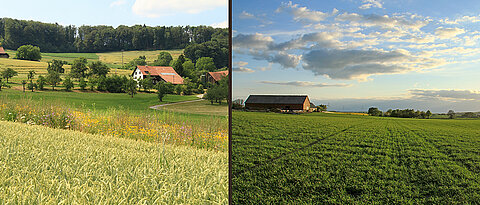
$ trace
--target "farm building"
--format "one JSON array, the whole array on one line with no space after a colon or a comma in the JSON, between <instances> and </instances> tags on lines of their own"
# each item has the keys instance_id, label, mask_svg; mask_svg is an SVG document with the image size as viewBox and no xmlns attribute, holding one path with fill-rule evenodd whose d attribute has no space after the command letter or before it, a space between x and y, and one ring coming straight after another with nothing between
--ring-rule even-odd
<instances>
[{"instance_id":1,"label":"farm building","mask_svg":"<svg viewBox=\"0 0 480 205\"><path fill-rule=\"evenodd\" d=\"M165 82L169 82L173 84L183 84L183 78L175 72L175 71L172 67L156 66L137 66L135 70L134 70L132 74L133 78L137 81L147 78L150 75L153 80L153 83L156 84L161 81Z\"/></svg>"},{"instance_id":2,"label":"farm building","mask_svg":"<svg viewBox=\"0 0 480 205\"><path fill-rule=\"evenodd\" d=\"M0 47L0 58L9 58L9 54L5 52L4 48L2 47Z\"/></svg>"},{"instance_id":3,"label":"farm building","mask_svg":"<svg viewBox=\"0 0 480 205\"><path fill-rule=\"evenodd\" d=\"M256 109L260 110L271 109L294 110L299 110L308 111L310 108L310 103L309 99L307 95L250 95L245 102L245 107L248 109Z\"/></svg>"},{"instance_id":4,"label":"farm building","mask_svg":"<svg viewBox=\"0 0 480 205\"><path fill-rule=\"evenodd\" d=\"M226 71L209 72L208 72L206 76L207 82L209 82L213 84L218 83L219 80L220 82L220 80L228 75L228 70L224 70Z\"/></svg>"}]
</instances>

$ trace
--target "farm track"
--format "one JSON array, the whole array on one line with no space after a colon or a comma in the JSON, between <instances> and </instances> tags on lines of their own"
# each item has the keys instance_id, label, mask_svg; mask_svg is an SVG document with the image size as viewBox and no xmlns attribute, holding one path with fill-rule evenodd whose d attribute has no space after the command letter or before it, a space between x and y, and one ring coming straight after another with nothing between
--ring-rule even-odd
<instances>
[{"instance_id":1,"label":"farm track","mask_svg":"<svg viewBox=\"0 0 480 205\"><path fill-rule=\"evenodd\" d=\"M345 133L345 132L361 125L367 124L369 122L365 122L363 123L359 123L348 127L343 129L336 133L334 133L320 139L314 141L306 145L288 152L284 153L277 157L270 159L265 162L260 163L245 169L242 171L237 172L236 176L234 177L237 177L248 171L262 167L279 160L288 156L299 152L305 149L313 146L325 140L339 135Z\"/></svg>"},{"instance_id":2,"label":"farm track","mask_svg":"<svg viewBox=\"0 0 480 205\"><path fill-rule=\"evenodd\" d=\"M190 103L195 102L202 101L205 99L196 99L198 100L183 101L181 102L169 103L157 105L155 105L148 108L153 109L157 109L157 111L160 107L164 107L166 106L179 104Z\"/></svg>"}]
</instances>

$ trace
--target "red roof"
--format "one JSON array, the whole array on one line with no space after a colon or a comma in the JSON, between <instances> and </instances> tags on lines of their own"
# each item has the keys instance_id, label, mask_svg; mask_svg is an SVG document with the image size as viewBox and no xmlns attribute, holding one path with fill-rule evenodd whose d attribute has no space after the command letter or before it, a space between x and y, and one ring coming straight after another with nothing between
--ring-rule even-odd
<instances>
[{"instance_id":1,"label":"red roof","mask_svg":"<svg viewBox=\"0 0 480 205\"><path fill-rule=\"evenodd\" d=\"M6 53L3 48L4 47L0 47L0 53L4 54L5 53Z\"/></svg>"},{"instance_id":2,"label":"red roof","mask_svg":"<svg viewBox=\"0 0 480 205\"><path fill-rule=\"evenodd\" d=\"M160 77L167 82L169 82L173 84L183 84L183 78L175 72L175 71L172 67L156 66L137 66L137 68L141 71L143 75L147 76L149 75L154 76L158 76Z\"/></svg>"},{"instance_id":3,"label":"red roof","mask_svg":"<svg viewBox=\"0 0 480 205\"><path fill-rule=\"evenodd\" d=\"M219 81L220 80L224 77L228 75L228 70L224 70L226 71L209 72L208 72L211 77L212 75L212 77L215 81Z\"/></svg>"}]
</instances>

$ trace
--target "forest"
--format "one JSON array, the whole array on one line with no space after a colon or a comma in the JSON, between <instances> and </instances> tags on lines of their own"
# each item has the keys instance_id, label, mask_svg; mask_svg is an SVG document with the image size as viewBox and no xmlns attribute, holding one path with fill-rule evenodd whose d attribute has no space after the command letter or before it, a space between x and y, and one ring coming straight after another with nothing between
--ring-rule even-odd
<instances>
[{"instance_id":1,"label":"forest","mask_svg":"<svg viewBox=\"0 0 480 205\"><path fill-rule=\"evenodd\" d=\"M116 28L109 26L101 25L93 26L83 25L79 27L72 25L64 26L57 23L44 23L36 21L19 20L8 18L0 18L0 45L8 49L16 50L20 46L28 44L34 45L40 47L43 52L102 52L126 50L157 50L184 49L190 44L202 44L210 41L215 38L218 39L227 39L228 35L228 30L224 28L215 28L208 26L157 26L153 27L144 25L139 25L129 26L121 25ZM214 41L219 45L214 45L228 50L226 42L218 41Z\"/></svg>"}]
</instances>

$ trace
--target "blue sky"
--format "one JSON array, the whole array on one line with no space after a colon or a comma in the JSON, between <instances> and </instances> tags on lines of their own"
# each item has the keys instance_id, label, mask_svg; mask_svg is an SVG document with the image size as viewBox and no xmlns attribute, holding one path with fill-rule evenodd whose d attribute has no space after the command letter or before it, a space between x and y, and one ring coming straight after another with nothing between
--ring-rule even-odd
<instances>
[{"instance_id":1,"label":"blue sky","mask_svg":"<svg viewBox=\"0 0 480 205\"><path fill-rule=\"evenodd\" d=\"M315 104L329 104L331 110L365 111L371 106L376 106L382 110L400 108L429 109L434 112L446 112L450 109L457 111L480 111L480 84L478 78L480 74L480 4L475 1L452 1L386 0L292 1L248 1L233 1L233 94L234 99L240 98L244 99L250 94L308 94Z\"/></svg>"},{"instance_id":2,"label":"blue sky","mask_svg":"<svg viewBox=\"0 0 480 205\"><path fill-rule=\"evenodd\" d=\"M21 1L2 1L0 9L0 17L6 17L18 19L39 21L51 23L58 23L64 25L110 25L110 26L144 24L152 26L163 25L167 26L190 25L194 26L199 25L209 25L217 27L227 27L228 9L228 1L224 0L200 0L196 1L192 0L89 0L75 1L53 0L37 1L39 0L23 0Z\"/></svg>"}]
</instances>

